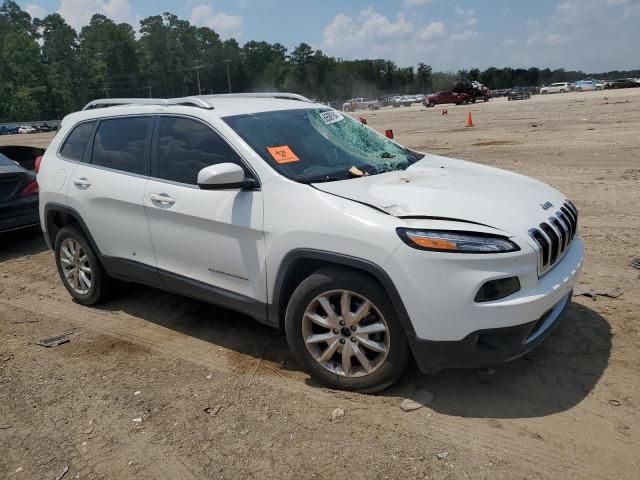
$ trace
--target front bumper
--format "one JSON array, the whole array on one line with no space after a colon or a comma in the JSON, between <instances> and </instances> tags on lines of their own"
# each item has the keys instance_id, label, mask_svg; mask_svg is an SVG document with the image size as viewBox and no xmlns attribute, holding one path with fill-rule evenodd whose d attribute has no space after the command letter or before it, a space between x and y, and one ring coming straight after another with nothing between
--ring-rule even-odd
<instances>
[{"instance_id":1,"label":"front bumper","mask_svg":"<svg viewBox=\"0 0 640 480\"><path fill-rule=\"evenodd\" d=\"M432 341L419 339L414 336L409 338L414 357L421 371L425 373L433 373L445 368L483 368L496 366L525 355L544 341L557 327L571 301L572 294L570 293L559 302L541 316L538 320L520 325L509 327L476 331L459 341Z\"/></svg>"},{"instance_id":2,"label":"front bumper","mask_svg":"<svg viewBox=\"0 0 640 480\"><path fill-rule=\"evenodd\" d=\"M39 205L38 196L34 195L16 200L0 203L0 232L3 232L36 225L40 224L38 205Z\"/></svg>"},{"instance_id":3,"label":"front bumper","mask_svg":"<svg viewBox=\"0 0 640 480\"><path fill-rule=\"evenodd\" d=\"M537 271L537 253L523 244L521 251L509 254L468 256L425 252L401 246L385 267L397 288L411 325L405 325L405 331L418 364L423 371L432 371L449 367L483 367L497 365L523 355L536 346L551 332L571 298L571 293L583 267L584 245L577 235L563 258L540 278ZM522 287L519 291L499 300L480 303L473 298L486 281L517 276ZM541 319L549 321L535 338L530 338L533 330L543 323Z\"/></svg>"}]
</instances>

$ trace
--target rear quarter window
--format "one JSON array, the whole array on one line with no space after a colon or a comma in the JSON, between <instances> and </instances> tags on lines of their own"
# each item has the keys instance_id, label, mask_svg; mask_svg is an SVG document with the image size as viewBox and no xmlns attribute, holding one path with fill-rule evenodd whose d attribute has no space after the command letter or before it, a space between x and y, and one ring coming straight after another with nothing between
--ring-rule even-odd
<instances>
[{"instance_id":1,"label":"rear quarter window","mask_svg":"<svg viewBox=\"0 0 640 480\"><path fill-rule=\"evenodd\" d=\"M60 150L60 155L70 160L81 161L83 157L84 153L95 124L95 121L81 123L74 128L68 136Z\"/></svg>"}]
</instances>

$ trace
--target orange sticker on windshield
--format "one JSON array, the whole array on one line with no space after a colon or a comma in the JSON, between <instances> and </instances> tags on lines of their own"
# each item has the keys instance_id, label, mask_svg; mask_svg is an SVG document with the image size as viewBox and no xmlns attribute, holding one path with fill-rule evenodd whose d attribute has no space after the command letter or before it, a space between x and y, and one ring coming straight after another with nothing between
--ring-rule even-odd
<instances>
[{"instance_id":1,"label":"orange sticker on windshield","mask_svg":"<svg viewBox=\"0 0 640 480\"><path fill-rule=\"evenodd\" d=\"M285 146L271 147L267 147L267 149L271 155L278 164L284 164L294 162L296 162L300 160L291 149L289 146L283 145Z\"/></svg>"}]
</instances>

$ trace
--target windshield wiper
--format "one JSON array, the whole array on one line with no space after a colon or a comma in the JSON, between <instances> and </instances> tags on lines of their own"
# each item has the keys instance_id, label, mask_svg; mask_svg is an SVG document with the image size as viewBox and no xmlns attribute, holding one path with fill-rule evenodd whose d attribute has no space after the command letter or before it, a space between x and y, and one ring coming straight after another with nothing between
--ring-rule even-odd
<instances>
[{"instance_id":1,"label":"windshield wiper","mask_svg":"<svg viewBox=\"0 0 640 480\"><path fill-rule=\"evenodd\" d=\"M322 183L336 181L341 180L336 177L325 175L327 176L322 176L306 178L304 179L298 180L299 183L307 184L318 183Z\"/></svg>"}]
</instances>

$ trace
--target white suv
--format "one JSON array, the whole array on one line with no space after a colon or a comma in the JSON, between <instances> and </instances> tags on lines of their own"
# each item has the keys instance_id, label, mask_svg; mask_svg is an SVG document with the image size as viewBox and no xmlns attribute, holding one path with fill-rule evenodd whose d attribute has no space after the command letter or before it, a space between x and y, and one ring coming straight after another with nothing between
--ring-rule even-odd
<instances>
[{"instance_id":1,"label":"white suv","mask_svg":"<svg viewBox=\"0 0 640 480\"><path fill-rule=\"evenodd\" d=\"M80 304L93 305L105 299L115 279L138 282L231 308L285 331L292 353L317 378L331 387L373 392L390 384L399 377L413 356L422 371L431 372L447 367L487 367L511 360L533 349L554 329L569 300L583 261L583 244L578 235L578 211L560 192L534 179L482 165L411 151L338 111L291 94L192 97L172 100L113 100L92 102L84 111L69 115L44 155L39 172L41 223L65 288Z\"/></svg>"},{"instance_id":2,"label":"white suv","mask_svg":"<svg viewBox=\"0 0 640 480\"><path fill-rule=\"evenodd\" d=\"M561 82L559 83L554 83L549 86L542 87L540 90L540 94L557 93L564 93L570 91L570 84L566 82Z\"/></svg>"}]
</instances>

